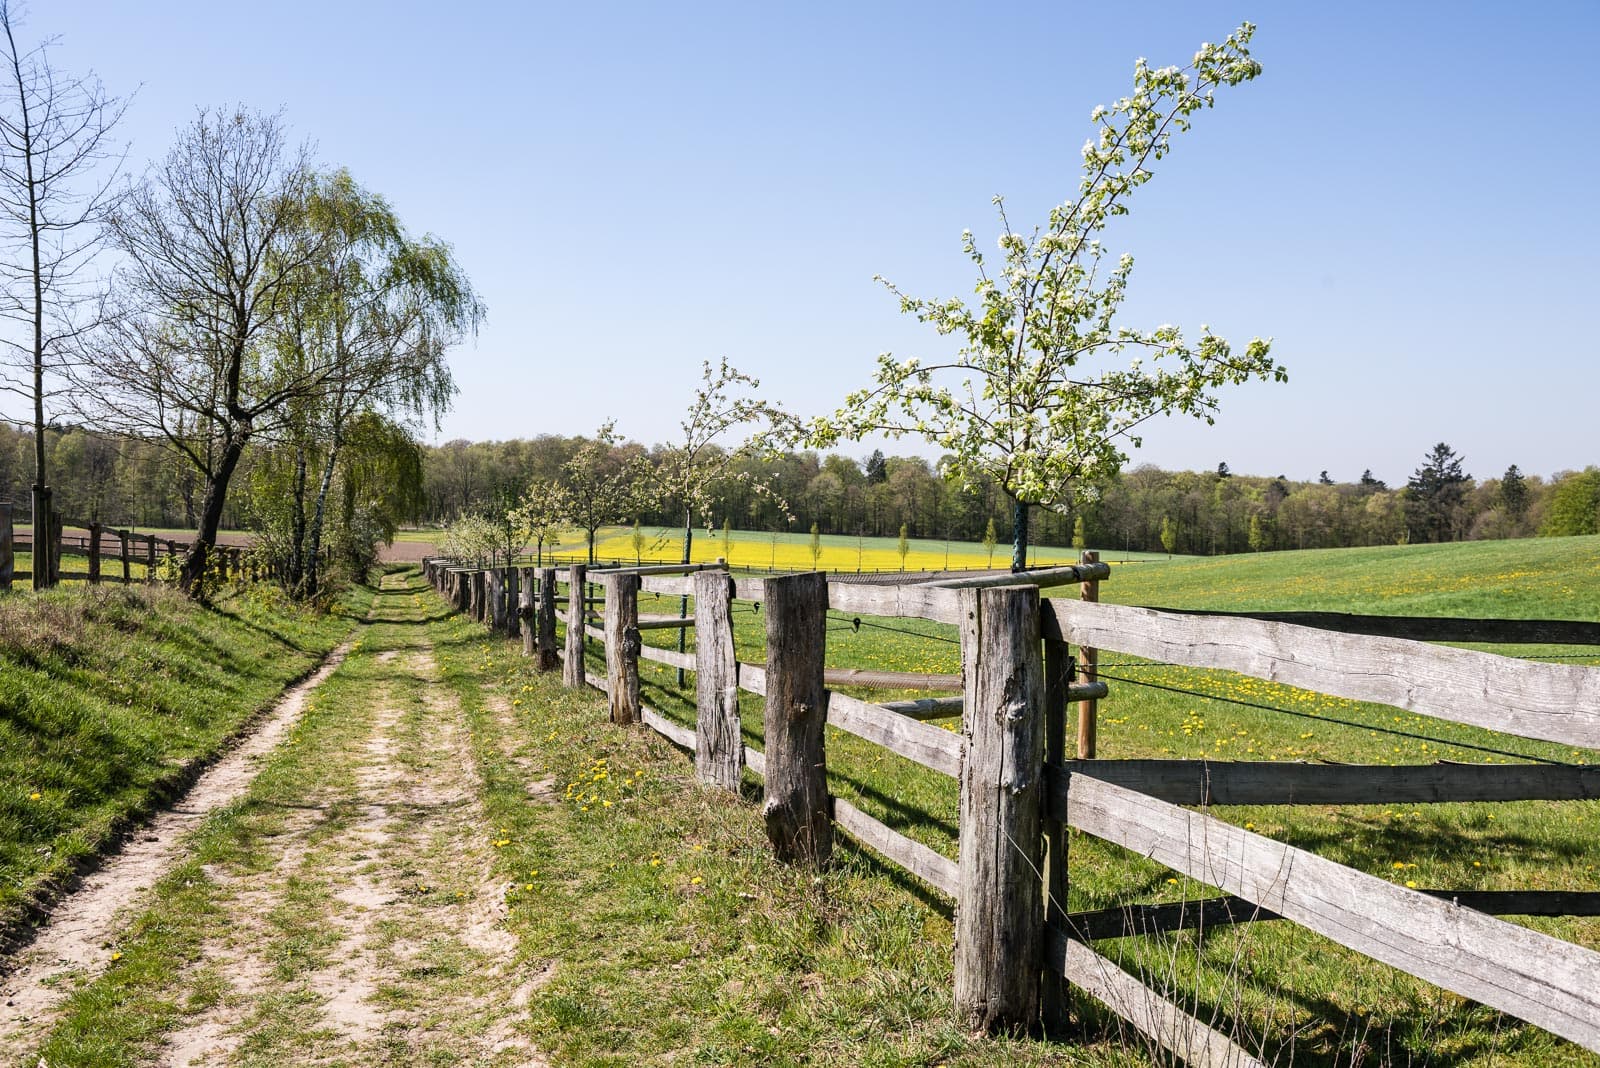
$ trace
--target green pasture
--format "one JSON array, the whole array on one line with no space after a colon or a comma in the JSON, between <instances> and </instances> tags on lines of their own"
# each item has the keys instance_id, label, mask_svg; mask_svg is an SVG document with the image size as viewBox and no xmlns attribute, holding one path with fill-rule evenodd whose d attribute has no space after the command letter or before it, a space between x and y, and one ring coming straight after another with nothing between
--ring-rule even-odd
<instances>
[{"instance_id":1,"label":"green pasture","mask_svg":"<svg viewBox=\"0 0 1600 1068\"><path fill-rule=\"evenodd\" d=\"M1471 1064L1600 1064L1598 1059L1538 1030L1448 995L1285 922L1103 943L1099 947L1206 1017L1231 1020L1272 1058L1310 1064L1347 1064L1362 1047L1383 1062ZM1158 567L1116 566L1101 587L1103 600L1187 608L1340 610L1358 613L1600 619L1600 537L1178 559ZM1587 764L1598 755L1219 672L1165 666L1107 652L1100 661L1112 695L1100 703L1099 756L1113 758L1145 757L1330 761L1383 764L1543 759ZM1505 804L1217 808L1217 816L1399 884L1425 888L1600 890L1600 803L1528 802ZM890 826L951 856L956 854L957 784L869 743L829 728L829 787ZM948 673L960 671L954 628L920 621L857 618L834 612L829 623L828 666ZM1071 852L1070 909L1212 896L1215 891L1097 840L1075 835ZM688 726L694 724L693 693L676 687L675 670L644 662L645 702ZM1600 919L1507 917L1568 940L1600 949ZM757 604L734 606L739 659L762 663L764 621ZM1508 655L1600 665L1600 648L1500 647ZM761 748L761 700L747 694L742 700L747 743ZM675 612L679 599L644 595L641 613ZM647 643L676 647L674 631L646 631ZM906 878L909 895L937 902L937 897ZM604 672L597 644L590 642L590 672ZM857 691L871 700L888 700L917 694Z\"/></svg>"}]
</instances>

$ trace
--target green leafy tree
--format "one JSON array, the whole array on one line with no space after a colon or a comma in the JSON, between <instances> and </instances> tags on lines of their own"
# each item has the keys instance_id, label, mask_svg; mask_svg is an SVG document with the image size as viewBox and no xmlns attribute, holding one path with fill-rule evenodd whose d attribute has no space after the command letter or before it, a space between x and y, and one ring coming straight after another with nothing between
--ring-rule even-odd
<instances>
[{"instance_id":1,"label":"green leafy tree","mask_svg":"<svg viewBox=\"0 0 1600 1068\"><path fill-rule=\"evenodd\" d=\"M1539 534L1543 536L1568 536L1600 533L1600 468L1590 467L1581 472L1567 476L1554 484Z\"/></svg>"},{"instance_id":2,"label":"green leafy tree","mask_svg":"<svg viewBox=\"0 0 1600 1068\"><path fill-rule=\"evenodd\" d=\"M1075 517L1072 538L1072 547L1081 550L1087 548L1087 543L1084 520L1082 515Z\"/></svg>"},{"instance_id":3,"label":"green leafy tree","mask_svg":"<svg viewBox=\"0 0 1600 1068\"><path fill-rule=\"evenodd\" d=\"M820 527L817 522L813 522L810 529L809 549L814 568L818 567L822 550L822 543Z\"/></svg>"},{"instance_id":4,"label":"green leafy tree","mask_svg":"<svg viewBox=\"0 0 1600 1068\"><path fill-rule=\"evenodd\" d=\"M987 567L992 569L994 553L998 543L996 526L993 517L988 520L982 540L987 556Z\"/></svg>"},{"instance_id":5,"label":"green leafy tree","mask_svg":"<svg viewBox=\"0 0 1600 1068\"><path fill-rule=\"evenodd\" d=\"M1169 556L1175 551L1178 539L1178 524L1169 517L1163 516L1160 528L1160 542Z\"/></svg>"},{"instance_id":6,"label":"green leafy tree","mask_svg":"<svg viewBox=\"0 0 1600 1068\"><path fill-rule=\"evenodd\" d=\"M731 537L732 533L731 518L725 518L722 529L723 551L723 557L725 562L731 567L732 563L731 548Z\"/></svg>"},{"instance_id":7,"label":"green leafy tree","mask_svg":"<svg viewBox=\"0 0 1600 1068\"><path fill-rule=\"evenodd\" d=\"M1254 552L1260 552L1267 548L1270 542L1268 528L1266 523L1260 514L1251 514L1249 521L1247 539L1248 547Z\"/></svg>"},{"instance_id":8,"label":"green leafy tree","mask_svg":"<svg viewBox=\"0 0 1600 1068\"><path fill-rule=\"evenodd\" d=\"M905 571L908 554L910 550L910 545L907 525L902 524L899 530L897 549L898 554L901 560L901 570Z\"/></svg>"},{"instance_id":9,"label":"green leafy tree","mask_svg":"<svg viewBox=\"0 0 1600 1068\"><path fill-rule=\"evenodd\" d=\"M1247 22L1221 43L1203 45L1187 68L1135 66L1133 93L1090 115L1096 132L1083 147L1083 172L1076 196L1052 209L1044 226L1026 234L1014 231L998 197L1000 265L993 271L969 231L964 237L964 250L977 269L976 301L914 298L885 281L904 311L959 341L956 357L938 364L880 355L873 385L850 395L836 415L813 422L810 440L820 446L873 433L922 436L949 454L948 468L969 489L989 480L1008 494L1013 506L1013 569L1026 566L1029 507L1039 505L1060 511L1087 500L1127 461L1122 445L1139 446L1141 425L1159 415L1179 413L1213 421L1218 387L1257 378L1286 380L1285 370L1270 359L1268 340L1253 339L1241 355L1206 327L1192 344L1175 325L1143 329L1117 325L1133 262L1126 254L1108 264L1100 236L1170 150L1172 134L1189 129L1194 113L1213 104L1216 89L1252 80L1261 70L1246 48L1254 30Z\"/></svg>"},{"instance_id":10,"label":"green leafy tree","mask_svg":"<svg viewBox=\"0 0 1600 1068\"><path fill-rule=\"evenodd\" d=\"M635 551L636 559L636 565L642 564L642 553L647 541L639 520L635 518L630 538L631 544Z\"/></svg>"}]
</instances>

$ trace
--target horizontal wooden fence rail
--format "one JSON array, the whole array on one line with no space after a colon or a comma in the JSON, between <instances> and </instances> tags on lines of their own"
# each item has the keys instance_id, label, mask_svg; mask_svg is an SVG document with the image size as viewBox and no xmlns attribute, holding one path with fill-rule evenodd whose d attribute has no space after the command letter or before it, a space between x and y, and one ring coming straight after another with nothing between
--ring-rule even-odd
<instances>
[{"instance_id":1,"label":"horizontal wooden fence rail","mask_svg":"<svg viewBox=\"0 0 1600 1068\"><path fill-rule=\"evenodd\" d=\"M1185 615L1117 605L1059 600L1047 603L1043 624L1046 637L1190 667L1218 668L1343 698L1379 703L1438 718L1529 738L1600 749L1600 670L1590 667L1515 660L1497 655L1401 639L1340 634L1292 624L1214 615Z\"/></svg>"},{"instance_id":2,"label":"horizontal wooden fence rail","mask_svg":"<svg viewBox=\"0 0 1600 1068\"><path fill-rule=\"evenodd\" d=\"M1113 939L1229 925L1280 920L1286 918L1235 895L1222 896L1153 905L1127 905L1067 914L1062 924L1072 937L1087 941ZM1576 891L1482 891L1423 888L1407 888L1424 895L1490 915L1565 916L1600 916L1600 892Z\"/></svg>"},{"instance_id":3,"label":"horizontal wooden fence rail","mask_svg":"<svg viewBox=\"0 0 1600 1068\"><path fill-rule=\"evenodd\" d=\"M1600 766L1547 764L1473 764L1442 762L1429 765L1354 765L1287 762L1129 759L1073 761L1047 768L1047 810L1056 818L1065 818L1069 776L1078 772L1175 804L1190 806L1227 805L1378 805L1461 802L1600 799Z\"/></svg>"},{"instance_id":4,"label":"horizontal wooden fence rail","mask_svg":"<svg viewBox=\"0 0 1600 1068\"><path fill-rule=\"evenodd\" d=\"M1530 1022L1592 1050L1600 1050L1600 953L1405 888L1209 816L1080 773L1069 779L1067 821L1072 827L1119 845L1174 870L1274 912L1340 944L1449 990Z\"/></svg>"},{"instance_id":5,"label":"horizontal wooden fence rail","mask_svg":"<svg viewBox=\"0 0 1600 1068\"><path fill-rule=\"evenodd\" d=\"M1600 645L1600 623L1576 620L1506 619L1451 617L1383 616L1330 612L1297 611L1277 612L1253 611L1223 611L1158 608L1153 610L1182 615L1200 615L1286 623L1334 632L1429 642L1511 644Z\"/></svg>"}]
</instances>

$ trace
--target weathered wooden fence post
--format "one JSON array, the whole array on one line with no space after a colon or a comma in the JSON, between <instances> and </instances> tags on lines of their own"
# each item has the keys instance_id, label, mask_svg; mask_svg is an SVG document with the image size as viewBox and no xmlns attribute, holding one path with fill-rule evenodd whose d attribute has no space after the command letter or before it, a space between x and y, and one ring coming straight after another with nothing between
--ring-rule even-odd
<instances>
[{"instance_id":1,"label":"weathered wooden fence post","mask_svg":"<svg viewBox=\"0 0 1600 1068\"><path fill-rule=\"evenodd\" d=\"M827 583L821 572L765 579L763 596L766 615L765 800L763 814L768 835L778 857L785 862L820 867L832 853L832 824L827 796L824 740L827 706L824 671Z\"/></svg>"},{"instance_id":2,"label":"weathered wooden fence post","mask_svg":"<svg viewBox=\"0 0 1600 1068\"><path fill-rule=\"evenodd\" d=\"M960 590L960 639L966 702L963 730L967 744L960 785L959 890L956 922L955 1006L965 1025L989 1031L1026 1031L1038 1020L1043 915L1041 829L1044 741L1044 682L1041 662L1038 587L1006 587Z\"/></svg>"},{"instance_id":3,"label":"weathered wooden fence post","mask_svg":"<svg viewBox=\"0 0 1600 1068\"><path fill-rule=\"evenodd\" d=\"M1087 699L1078 703L1077 739L1076 754L1080 759L1094 759L1096 752L1097 718L1097 700ZM1079 674L1082 682L1089 683L1095 682L1098 653L1095 648L1079 647ZM1098 580L1089 579L1080 584L1080 599L1087 602L1097 602L1099 598ZM1084 550L1080 555L1080 562L1086 564L1097 563L1099 559L1098 551Z\"/></svg>"},{"instance_id":4,"label":"weathered wooden fence post","mask_svg":"<svg viewBox=\"0 0 1600 1068\"><path fill-rule=\"evenodd\" d=\"M49 514L49 530L48 534L49 552L48 558L49 574L49 585L53 587L59 584L63 541L63 519L60 513L52 509Z\"/></svg>"},{"instance_id":5,"label":"weathered wooden fence post","mask_svg":"<svg viewBox=\"0 0 1600 1068\"><path fill-rule=\"evenodd\" d=\"M705 570L693 574L697 711L695 769L700 781L732 791L739 790L744 760L738 695L737 668L732 625L732 604L735 590L733 578L723 570Z\"/></svg>"},{"instance_id":6,"label":"weathered wooden fence post","mask_svg":"<svg viewBox=\"0 0 1600 1068\"><path fill-rule=\"evenodd\" d=\"M585 587L586 565L574 564L569 567L569 587L565 635L565 656L563 668L563 684L570 688L582 687L586 683L584 629L586 616Z\"/></svg>"},{"instance_id":7,"label":"weathered wooden fence post","mask_svg":"<svg viewBox=\"0 0 1600 1068\"><path fill-rule=\"evenodd\" d=\"M608 691L611 721L618 726L630 726L639 720L641 703L639 667L639 652L642 642L638 625L637 598L641 583L639 574L623 572L607 574L605 578L604 625Z\"/></svg>"},{"instance_id":8,"label":"weathered wooden fence post","mask_svg":"<svg viewBox=\"0 0 1600 1068\"><path fill-rule=\"evenodd\" d=\"M116 530L119 542L119 552L122 574L122 581L125 586L131 584L131 563L129 551L129 532L125 530Z\"/></svg>"},{"instance_id":9,"label":"weathered wooden fence post","mask_svg":"<svg viewBox=\"0 0 1600 1068\"><path fill-rule=\"evenodd\" d=\"M1067 759L1066 748L1069 688L1073 675L1073 663L1067 642L1047 638L1044 643L1044 761L1047 766L1061 767ZM1068 887L1068 838L1065 825L1059 820L1045 816L1042 821L1045 850L1044 917L1046 925L1060 924L1067 913ZM1041 972L1040 1013L1046 1034L1052 1038L1064 1035L1070 1027L1067 986L1064 976L1046 965Z\"/></svg>"},{"instance_id":10,"label":"weathered wooden fence post","mask_svg":"<svg viewBox=\"0 0 1600 1068\"><path fill-rule=\"evenodd\" d=\"M533 567L520 568L519 579L517 612L523 643L523 656L534 657L537 646L537 635L534 616L537 597L536 572Z\"/></svg>"},{"instance_id":11,"label":"weathered wooden fence post","mask_svg":"<svg viewBox=\"0 0 1600 1068\"><path fill-rule=\"evenodd\" d=\"M89 533L88 556L88 583L98 585L101 581L101 550L102 528L101 524L97 522L91 522L88 527Z\"/></svg>"},{"instance_id":12,"label":"weathered wooden fence post","mask_svg":"<svg viewBox=\"0 0 1600 1068\"><path fill-rule=\"evenodd\" d=\"M522 571L515 567L509 566L504 569L505 629L506 635L511 638L518 638L522 632L522 602L521 585Z\"/></svg>"},{"instance_id":13,"label":"weathered wooden fence post","mask_svg":"<svg viewBox=\"0 0 1600 1068\"><path fill-rule=\"evenodd\" d=\"M473 586L472 592L474 608L473 617L480 625L489 617L488 591L489 593L487 572L481 568L472 572Z\"/></svg>"},{"instance_id":14,"label":"weathered wooden fence post","mask_svg":"<svg viewBox=\"0 0 1600 1068\"><path fill-rule=\"evenodd\" d=\"M485 572L486 600L485 621L491 630L498 632L503 628L505 611L505 592L503 584L503 572L498 568L493 568Z\"/></svg>"},{"instance_id":15,"label":"weathered wooden fence post","mask_svg":"<svg viewBox=\"0 0 1600 1068\"><path fill-rule=\"evenodd\" d=\"M147 583L154 584L157 579L157 538L153 535L147 535Z\"/></svg>"},{"instance_id":16,"label":"weathered wooden fence post","mask_svg":"<svg viewBox=\"0 0 1600 1068\"><path fill-rule=\"evenodd\" d=\"M14 548L13 506L9 503L0 502L0 590L8 590L12 587L15 571Z\"/></svg>"},{"instance_id":17,"label":"weathered wooden fence post","mask_svg":"<svg viewBox=\"0 0 1600 1068\"><path fill-rule=\"evenodd\" d=\"M555 609L556 571L555 567L542 567L538 572L537 637L537 650L536 669L542 672L553 671L559 662L556 653L556 613Z\"/></svg>"}]
</instances>

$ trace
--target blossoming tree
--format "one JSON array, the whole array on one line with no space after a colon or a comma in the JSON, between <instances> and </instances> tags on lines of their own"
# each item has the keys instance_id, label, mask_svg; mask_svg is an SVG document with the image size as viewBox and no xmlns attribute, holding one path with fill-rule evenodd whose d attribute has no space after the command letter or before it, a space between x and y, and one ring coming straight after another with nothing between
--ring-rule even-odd
<instances>
[{"instance_id":1,"label":"blossoming tree","mask_svg":"<svg viewBox=\"0 0 1600 1068\"><path fill-rule=\"evenodd\" d=\"M1175 325L1138 329L1117 322L1134 260L1127 253L1110 262L1099 237L1170 149L1172 134L1188 130L1195 112L1213 105L1216 89L1252 80L1261 70L1247 49L1255 27L1246 22L1220 44L1203 44L1188 66L1152 68L1142 59L1136 64L1132 94L1091 113L1096 133L1083 145L1083 174L1075 196L1052 209L1045 224L1025 234L1013 230L998 196L1000 262L993 267L967 230L963 248L977 269L976 299L932 300L911 296L880 277L905 312L959 340L955 356L940 363L880 355L872 385L849 395L839 412L811 423L809 441L820 448L873 433L921 436L949 453L948 470L970 487L986 475L1005 489L1014 502L1013 570L1025 567L1029 510L1033 504L1060 510L1087 499L1128 460L1123 448L1141 445L1140 427L1157 415L1179 413L1214 421L1218 386L1255 379L1287 380L1285 370L1269 357L1270 341L1254 338L1239 352L1205 326L1191 343Z\"/></svg>"}]
</instances>

